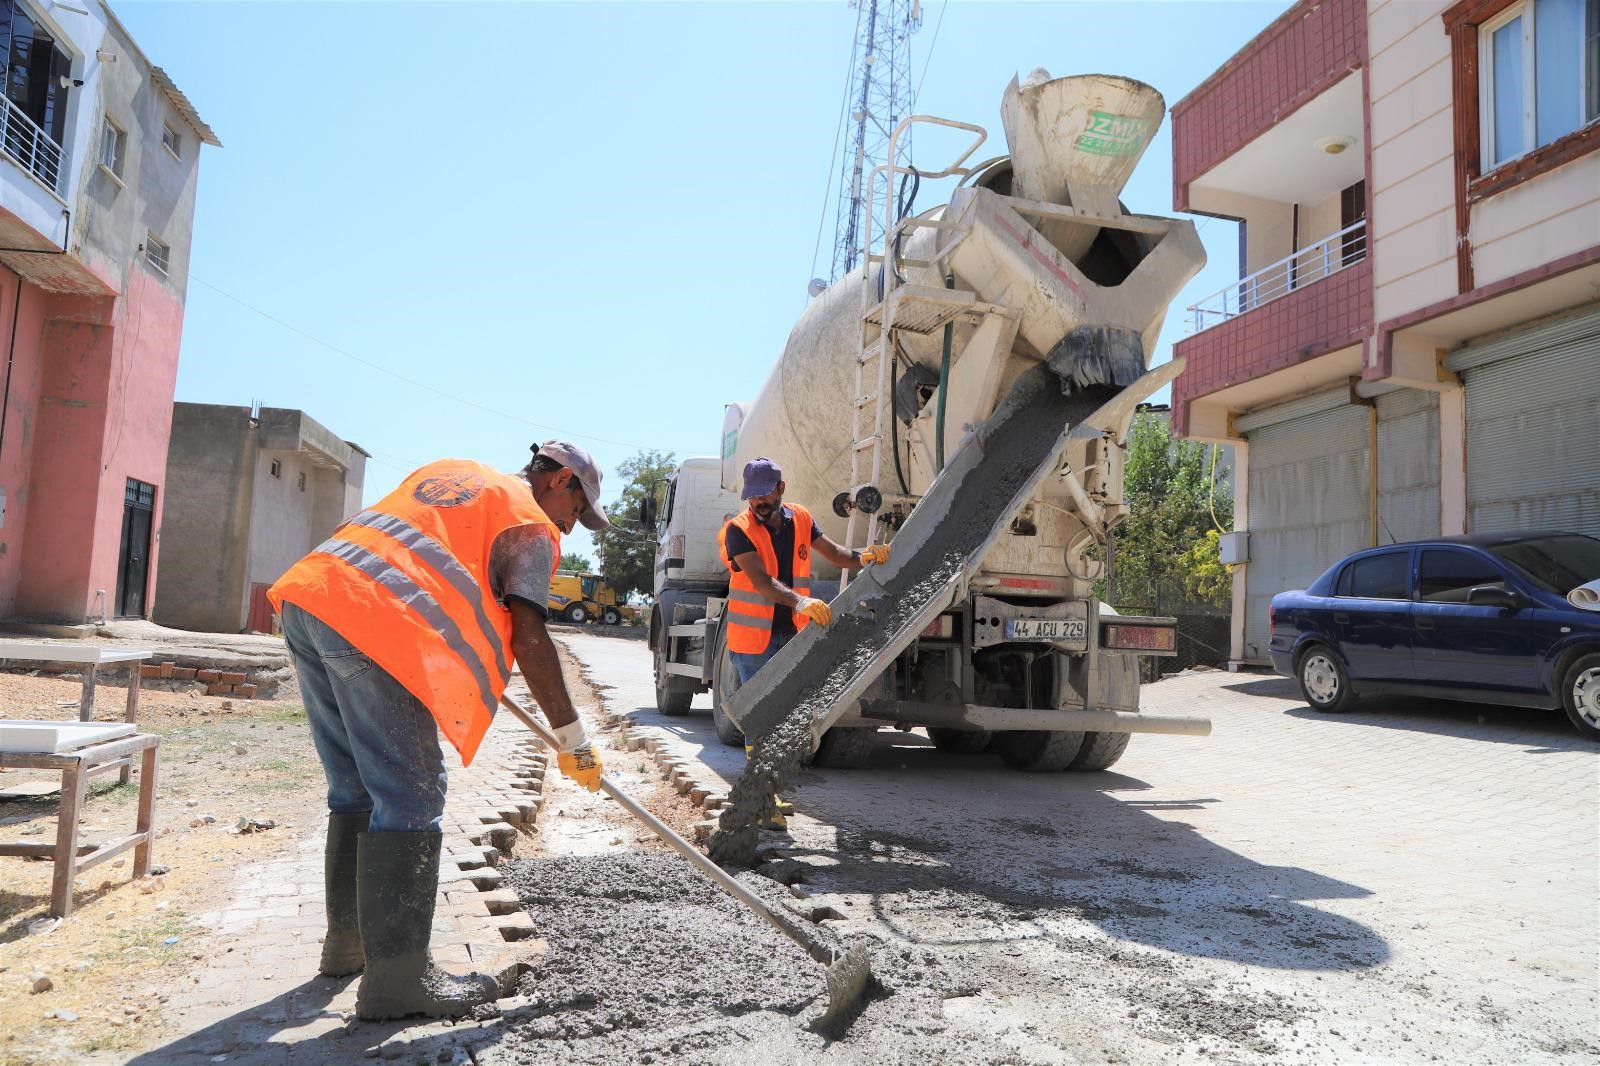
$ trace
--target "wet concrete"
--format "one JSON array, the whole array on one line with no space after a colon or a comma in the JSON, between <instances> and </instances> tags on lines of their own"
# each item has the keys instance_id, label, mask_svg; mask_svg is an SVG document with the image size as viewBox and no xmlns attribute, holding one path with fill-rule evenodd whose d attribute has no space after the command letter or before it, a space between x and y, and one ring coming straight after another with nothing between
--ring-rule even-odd
<instances>
[{"instance_id":1,"label":"wet concrete","mask_svg":"<svg viewBox=\"0 0 1600 1066\"><path fill-rule=\"evenodd\" d=\"M621 853L519 860L502 868L550 949L520 984L516 998L505 1002L498 1040L474 1053L479 1066L565 1062L582 1063L923 1062L930 1047L942 1049L934 1061L990 1061L965 1034L951 1033L929 1044L942 997L958 984L930 953L913 948L881 948L873 954L877 983L832 1037L808 1029L827 1005L823 969L794 944L718 889L677 856ZM788 895L776 882L747 872L740 880L776 906Z\"/></svg>"},{"instance_id":2,"label":"wet concrete","mask_svg":"<svg viewBox=\"0 0 1600 1066\"><path fill-rule=\"evenodd\" d=\"M771 813L773 798L810 753L813 721L826 717L862 673L916 622L918 615L976 555L996 528L1009 521L1023 501L1017 498L1044 463L1053 461L1067 429L1098 409L1112 393L1104 388L1065 394L1061 379L1042 366L1022 375L970 446L979 452L961 457L931 489L896 536L892 563L868 570L835 604L834 620L827 628L810 627L778 654L739 696L735 716L755 746L748 768L734 786L710 842L710 855L721 864L748 866L755 857L758 824Z\"/></svg>"}]
</instances>

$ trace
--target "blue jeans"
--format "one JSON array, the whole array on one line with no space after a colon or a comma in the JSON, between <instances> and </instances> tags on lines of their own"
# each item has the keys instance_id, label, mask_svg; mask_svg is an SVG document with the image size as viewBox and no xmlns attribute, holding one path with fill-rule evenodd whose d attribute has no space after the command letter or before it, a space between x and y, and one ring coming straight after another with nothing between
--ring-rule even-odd
<instances>
[{"instance_id":1,"label":"blue jeans","mask_svg":"<svg viewBox=\"0 0 1600 1066\"><path fill-rule=\"evenodd\" d=\"M741 686L748 683L755 674L784 646L796 635L793 631L782 635L774 634L770 637L767 649L761 653L751 654L733 652L729 653Z\"/></svg>"},{"instance_id":2,"label":"blue jeans","mask_svg":"<svg viewBox=\"0 0 1600 1066\"><path fill-rule=\"evenodd\" d=\"M447 784L435 718L418 699L328 625L291 603L283 604L282 629L296 669L314 743L328 782L327 804L331 813L371 813L369 832L441 832Z\"/></svg>"}]
</instances>

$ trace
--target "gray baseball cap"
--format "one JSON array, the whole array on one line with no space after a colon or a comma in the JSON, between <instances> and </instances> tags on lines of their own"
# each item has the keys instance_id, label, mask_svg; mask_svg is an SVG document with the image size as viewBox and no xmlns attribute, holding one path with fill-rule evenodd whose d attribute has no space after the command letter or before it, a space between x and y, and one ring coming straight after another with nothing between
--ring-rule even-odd
<instances>
[{"instance_id":1,"label":"gray baseball cap","mask_svg":"<svg viewBox=\"0 0 1600 1066\"><path fill-rule=\"evenodd\" d=\"M593 531L602 531L610 525L609 520L599 502L602 473L597 463L585 449L566 441L552 440L537 447L536 454L553 460L572 472L581 485L589 506L580 516L581 524Z\"/></svg>"}]
</instances>

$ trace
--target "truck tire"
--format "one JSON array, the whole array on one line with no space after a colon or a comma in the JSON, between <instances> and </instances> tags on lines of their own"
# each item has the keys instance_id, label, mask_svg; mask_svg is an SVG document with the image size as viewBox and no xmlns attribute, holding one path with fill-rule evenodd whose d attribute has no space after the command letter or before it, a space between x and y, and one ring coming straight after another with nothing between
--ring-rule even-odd
<instances>
[{"instance_id":1,"label":"truck tire","mask_svg":"<svg viewBox=\"0 0 1600 1066\"><path fill-rule=\"evenodd\" d=\"M860 768L866 764L875 749L876 727L834 727L824 733L812 760L812 765L825 768L848 769Z\"/></svg>"},{"instance_id":2,"label":"truck tire","mask_svg":"<svg viewBox=\"0 0 1600 1066\"><path fill-rule=\"evenodd\" d=\"M986 730L964 730L949 728L928 727L927 731L937 750L953 754L976 754L985 751L989 746L994 734Z\"/></svg>"},{"instance_id":3,"label":"truck tire","mask_svg":"<svg viewBox=\"0 0 1600 1066\"><path fill-rule=\"evenodd\" d=\"M581 625L589 621L589 613L583 604L578 601L567 606L562 613L562 618L569 623L576 625Z\"/></svg>"},{"instance_id":4,"label":"truck tire","mask_svg":"<svg viewBox=\"0 0 1600 1066\"><path fill-rule=\"evenodd\" d=\"M741 688L738 677L726 647L726 626L719 628L712 689L712 723L717 736L723 744L733 747L743 747L746 741L742 730L724 712L723 703Z\"/></svg>"},{"instance_id":5,"label":"truck tire","mask_svg":"<svg viewBox=\"0 0 1600 1066\"><path fill-rule=\"evenodd\" d=\"M621 621L621 613L614 607L608 606L604 608L602 619L603 624L610 626L618 625Z\"/></svg>"},{"instance_id":6,"label":"truck tire","mask_svg":"<svg viewBox=\"0 0 1600 1066\"><path fill-rule=\"evenodd\" d=\"M1079 751L1067 768L1072 771L1093 772L1107 769L1118 761L1126 749L1131 738L1130 733L1085 732Z\"/></svg>"},{"instance_id":7,"label":"truck tire","mask_svg":"<svg viewBox=\"0 0 1600 1066\"><path fill-rule=\"evenodd\" d=\"M693 698L693 691L683 691L681 685L663 669L666 662L667 636L663 635L659 638L654 657L654 674L657 709L665 716L680 716L689 713Z\"/></svg>"},{"instance_id":8,"label":"truck tire","mask_svg":"<svg viewBox=\"0 0 1600 1066\"><path fill-rule=\"evenodd\" d=\"M1081 731L1004 731L996 734L992 747L1010 766L1030 772L1056 772L1069 769L1084 745L1085 733Z\"/></svg>"}]
</instances>

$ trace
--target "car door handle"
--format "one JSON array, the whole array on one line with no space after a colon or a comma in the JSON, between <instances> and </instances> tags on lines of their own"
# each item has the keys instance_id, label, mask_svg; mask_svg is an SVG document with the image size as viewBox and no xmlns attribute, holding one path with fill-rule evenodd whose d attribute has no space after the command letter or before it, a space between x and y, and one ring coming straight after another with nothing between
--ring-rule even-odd
<instances>
[{"instance_id":1,"label":"car door handle","mask_svg":"<svg viewBox=\"0 0 1600 1066\"><path fill-rule=\"evenodd\" d=\"M1349 623L1350 617L1348 613L1342 612L1335 612L1332 617L1336 623L1343 624Z\"/></svg>"}]
</instances>

